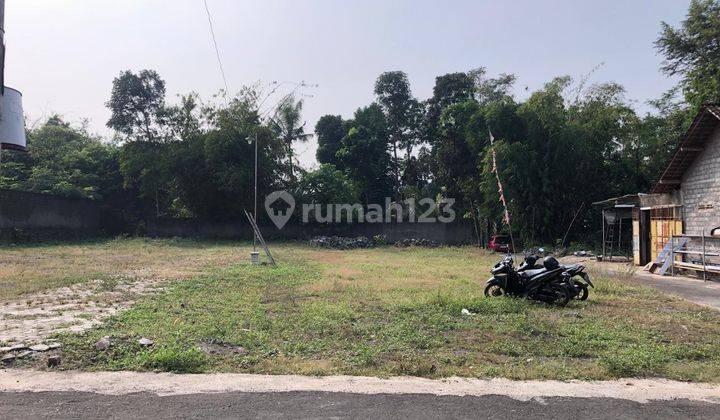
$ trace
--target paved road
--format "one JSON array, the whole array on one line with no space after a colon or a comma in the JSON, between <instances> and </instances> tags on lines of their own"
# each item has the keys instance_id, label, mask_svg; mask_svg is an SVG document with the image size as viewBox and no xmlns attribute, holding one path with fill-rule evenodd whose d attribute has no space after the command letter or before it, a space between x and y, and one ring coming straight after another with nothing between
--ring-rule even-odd
<instances>
[{"instance_id":1,"label":"paved road","mask_svg":"<svg viewBox=\"0 0 720 420\"><path fill-rule=\"evenodd\" d=\"M705 282L702 280L688 277L674 276L676 277L654 275L639 271L635 276L638 282L644 285L652 287L666 293L674 295L699 304L720 310L720 283L716 281L709 281Z\"/></svg>"},{"instance_id":2,"label":"paved road","mask_svg":"<svg viewBox=\"0 0 720 420\"><path fill-rule=\"evenodd\" d=\"M0 393L0 419L25 418L100 418L104 419L125 418L309 418L422 418L430 419L463 418L514 418L593 419L597 418L630 419L646 418L659 419L703 418L720 420L720 405L702 402L682 400L643 403L606 398L563 398L557 397L539 398L529 401L519 401L503 396L464 397L457 396L366 394L310 392L250 393L240 392L163 396L147 393L128 394L116 396L76 392L21 392L17 393Z\"/></svg>"},{"instance_id":3,"label":"paved road","mask_svg":"<svg viewBox=\"0 0 720 420\"><path fill-rule=\"evenodd\" d=\"M601 272L620 274L633 274L632 279L638 283L707 307L720 310L720 281L714 280L704 281L695 277L683 276L662 276L643 271L642 267L633 266L628 263L610 262L599 263L587 257L566 256L561 260L564 265L578 262L586 265L594 270Z\"/></svg>"}]
</instances>

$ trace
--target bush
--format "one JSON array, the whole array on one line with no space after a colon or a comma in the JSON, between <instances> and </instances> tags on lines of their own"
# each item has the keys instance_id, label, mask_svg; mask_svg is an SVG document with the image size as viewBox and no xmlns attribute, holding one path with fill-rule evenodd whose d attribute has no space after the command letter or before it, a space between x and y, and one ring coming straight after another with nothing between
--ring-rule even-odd
<instances>
[{"instance_id":1,"label":"bush","mask_svg":"<svg viewBox=\"0 0 720 420\"><path fill-rule=\"evenodd\" d=\"M159 347L141 355L140 358L140 364L147 369L178 373L198 373L203 371L207 363L207 359L204 353L195 347L184 349L176 347Z\"/></svg>"}]
</instances>

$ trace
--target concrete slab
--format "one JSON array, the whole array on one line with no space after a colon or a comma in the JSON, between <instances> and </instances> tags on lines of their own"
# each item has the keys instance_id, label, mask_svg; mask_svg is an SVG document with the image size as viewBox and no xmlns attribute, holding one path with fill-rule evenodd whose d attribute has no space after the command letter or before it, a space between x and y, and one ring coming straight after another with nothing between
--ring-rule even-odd
<instances>
[{"instance_id":1,"label":"concrete slab","mask_svg":"<svg viewBox=\"0 0 720 420\"><path fill-rule=\"evenodd\" d=\"M680 276L662 276L651 274L646 272L638 271L633 277L633 279L644 285L654 288L661 291L713 309L720 310L720 283L713 281L703 281L702 279Z\"/></svg>"},{"instance_id":2,"label":"concrete slab","mask_svg":"<svg viewBox=\"0 0 720 420\"><path fill-rule=\"evenodd\" d=\"M561 259L562 264L582 263L587 266L591 272L615 275L627 276L629 280L681 298L716 310L720 310L720 282L710 280L706 281L694 277L682 276L662 276L643 271L643 267L635 266L627 262L598 262L591 258L568 256Z\"/></svg>"}]
</instances>

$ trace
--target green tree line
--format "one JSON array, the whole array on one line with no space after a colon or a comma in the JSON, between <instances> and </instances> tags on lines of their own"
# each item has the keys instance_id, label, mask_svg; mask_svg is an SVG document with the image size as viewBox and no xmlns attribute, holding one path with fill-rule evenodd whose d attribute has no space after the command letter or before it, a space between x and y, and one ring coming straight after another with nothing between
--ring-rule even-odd
<instances>
[{"instance_id":1,"label":"green tree line","mask_svg":"<svg viewBox=\"0 0 720 420\"><path fill-rule=\"evenodd\" d=\"M350 119L331 113L320 118L315 127L318 168L308 171L298 164L292 146L310 139L302 117L303 102L290 93L268 112L261 110L267 94L254 85L216 104L207 104L196 94L183 95L174 104L168 101L163 80L155 71L123 72L114 80L107 106L112 113L107 125L117 134L111 139L102 139L55 116L28 131L28 154L5 152L0 170L0 187L99 200L120 211L126 220L138 222L149 217L172 217L216 221L242 218L243 209L252 209L254 142L259 142L258 197L279 189L291 190L303 203L339 203L386 204L386 198L407 208L423 198L454 199L456 213L493 232L508 229L502 223L502 211L491 158L494 149L512 219L512 229L524 243L541 243L560 239L576 214L575 238L599 226L589 204L612 196L648 191L654 184L701 104L720 101L720 4L717 0L692 0L685 20L676 28L662 22L655 48L666 57L661 71L680 80L677 86L649 103L654 110L641 116L618 82L589 84L588 78L556 77L521 101L514 96L515 74L490 77L484 68L437 76L431 98L415 98L406 73L396 70L380 74L374 86L375 101L357 109Z\"/></svg>"}]
</instances>

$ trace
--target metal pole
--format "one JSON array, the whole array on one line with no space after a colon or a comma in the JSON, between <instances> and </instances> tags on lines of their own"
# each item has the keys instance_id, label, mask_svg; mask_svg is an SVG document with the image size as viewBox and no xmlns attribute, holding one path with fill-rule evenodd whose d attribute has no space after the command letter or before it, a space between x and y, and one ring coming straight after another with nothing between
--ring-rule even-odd
<instances>
[{"instance_id":1,"label":"metal pole","mask_svg":"<svg viewBox=\"0 0 720 420\"><path fill-rule=\"evenodd\" d=\"M5 0L0 0L0 95L4 95L4 79L5 57L5 45L4 36L5 32L4 28L5 14ZM2 146L0 143L0 174L1 176L2 152ZM0 107L0 119L2 115L2 110Z\"/></svg>"},{"instance_id":2,"label":"metal pole","mask_svg":"<svg viewBox=\"0 0 720 420\"><path fill-rule=\"evenodd\" d=\"M624 249L623 249L621 241L622 237L622 217L619 218L618 238L618 252L623 252L624 254Z\"/></svg>"},{"instance_id":3,"label":"metal pole","mask_svg":"<svg viewBox=\"0 0 720 420\"><path fill-rule=\"evenodd\" d=\"M4 38L5 32L4 26L5 18L5 0L0 0L0 94L4 94L4 80L5 58L5 42Z\"/></svg>"},{"instance_id":4,"label":"metal pole","mask_svg":"<svg viewBox=\"0 0 720 420\"><path fill-rule=\"evenodd\" d=\"M675 277L674 276L674 270L675 254L674 237L671 233L670 240L671 247L670 247L671 267L671 276Z\"/></svg>"},{"instance_id":5,"label":"metal pole","mask_svg":"<svg viewBox=\"0 0 720 420\"><path fill-rule=\"evenodd\" d=\"M605 258L605 210L602 210L601 214L602 220L602 256L604 260Z\"/></svg>"},{"instance_id":6,"label":"metal pole","mask_svg":"<svg viewBox=\"0 0 720 420\"><path fill-rule=\"evenodd\" d=\"M256 130L255 136L254 159L254 211L253 218L257 224L257 190L258 168L258 135ZM253 243L253 251L257 252L256 244L257 242L257 233L254 232Z\"/></svg>"},{"instance_id":7,"label":"metal pole","mask_svg":"<svg viewBox=\"0 0 720 420\"><path fill-rule=\"evenodd\" d=\"M706 250L704 227L702 230L702 254L703 274L703 278L704 282L707 281L706 270L706 254L705 256Z\"/></svg>"}]
</instances>

